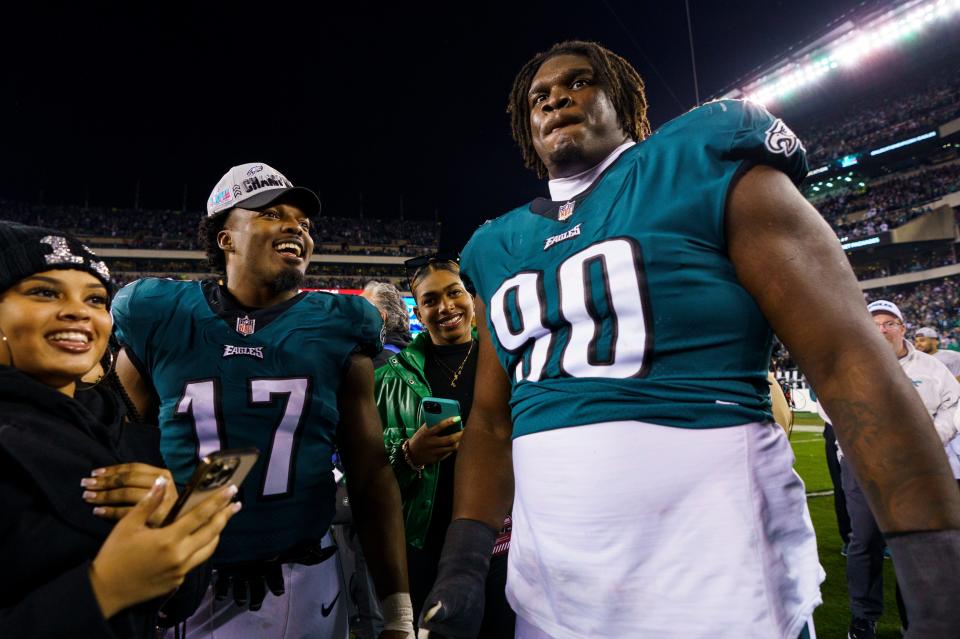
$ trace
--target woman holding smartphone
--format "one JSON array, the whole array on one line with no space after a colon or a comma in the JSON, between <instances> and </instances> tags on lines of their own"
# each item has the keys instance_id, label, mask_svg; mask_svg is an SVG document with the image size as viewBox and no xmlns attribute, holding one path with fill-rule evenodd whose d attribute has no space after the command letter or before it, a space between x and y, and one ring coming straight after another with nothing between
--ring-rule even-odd
<instances>
[{"instance_id":1,"label":"woman holding smartphone","mask_svg":"<svg viewBox=\"0 0 960 639\"><path fill-rule=\"evenodd\" d=\"M75 238L57 231L0 221L0 513L0 566L0 637L153 637L160 604L183 583L187 573L210 557L218 542L220 532L239 505L230 503L237 488L225 488L167 527L156 528L177 496L165 470L151 466L142 441L135 441L121 425L124 412L114 393L100 384L87 388L78 381L98 364L105 353L112 326L109 309L112 286L106 266ZM109 466L132 487L103 501L124 506L89 505L86 486L101 483Z\"/></svg>"},{"instance_id":2,"label":"woman holding smartphone","mask_svg":"<svg viewBox=\"0 0 960 639\"><path fill-rule=\"evenodd\" d=\"M384 442L401 490L405 522L409 580L415 619L419 619L422 606L435 578L447 528L452 517L454 473L457 449L472 403L478 349L473 329L474 313L473 298L461 280L457 255L436 255L407 259L410 289L416 301L415 313L425 330L375 372L377 403L384 429ZM515 617L505 598L506 566L509 529L506 525L490 563L483 624L480 637L500 638L513 636ZM429 397L457 400L461 413L427 427L420 404Z\"/></svg>"}]
</instances>

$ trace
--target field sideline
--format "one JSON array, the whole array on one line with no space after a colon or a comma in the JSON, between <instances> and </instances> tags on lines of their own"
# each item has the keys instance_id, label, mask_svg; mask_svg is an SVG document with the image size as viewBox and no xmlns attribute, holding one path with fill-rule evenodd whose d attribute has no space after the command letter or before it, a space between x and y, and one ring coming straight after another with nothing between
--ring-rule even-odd
<instances>
[{"instance_id":1,"label":"field sideline","mask_svg":"<svg viewBox=\"0 0 960 639\"><path fill-rule=\"evenodd\" d=\"M845 559L840 553L842 543L838 531L833 505L832 486L826 464L824 442L821 433L795 430L790 437L796 460L795 469L805 483L811 516L816 531L821 564L828 575L821 587L823 603L815 612L815 625L818 639L841 639L846 637L849 614L845 576ZM892 562L886 560L884 575L885 612L877 627L877 639L900 639L900 623L895 601ZM796 425L822 426L823 421L811 413L797 413Z\"/></svg>"}]
</instances>

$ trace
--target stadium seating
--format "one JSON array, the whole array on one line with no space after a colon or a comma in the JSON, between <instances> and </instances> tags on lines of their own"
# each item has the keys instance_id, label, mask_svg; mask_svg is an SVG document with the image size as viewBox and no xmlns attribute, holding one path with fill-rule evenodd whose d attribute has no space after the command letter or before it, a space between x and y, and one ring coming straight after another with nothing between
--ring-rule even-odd
<instances>
[{"instance_id":1,"label":"stadium seating","mask_svg":"<svg viewBox=\"0 0 960 639\"><path fill-rule=\"evenodd\" d=\"M811 166L817 166L850 153L876 147L884 143L929 130L960 116L960 69L948 69L936 68L924 77L900 85L899 90L893 93L886 91L875 97L864 99L848 105L840 113L834 112L828 113L797 129L798 133L804 141Z\"/></svg>"}]
</instances>

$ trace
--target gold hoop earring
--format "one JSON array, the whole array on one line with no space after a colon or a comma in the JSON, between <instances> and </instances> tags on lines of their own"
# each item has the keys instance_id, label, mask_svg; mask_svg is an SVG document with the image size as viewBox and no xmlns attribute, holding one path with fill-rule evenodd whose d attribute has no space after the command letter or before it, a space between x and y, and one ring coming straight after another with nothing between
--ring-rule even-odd
<instances>
[{"instance_id":1,"label":"gold hoop earring","mask_svg":"<svg viewBox=\"0 0 960 639\"><path fill-rule=\"evenodd\" d=\"M99 377L92 383L80 387L80 380L78 380L78 390L89 390L99 385L103 380L107 378L113 373L116 363L116 357L112 349L108 346L106 350L106 355L109 355L109 361L105 369L102 365L102 357L100 363L103 371Z\"/></svg>"}]
</instances>

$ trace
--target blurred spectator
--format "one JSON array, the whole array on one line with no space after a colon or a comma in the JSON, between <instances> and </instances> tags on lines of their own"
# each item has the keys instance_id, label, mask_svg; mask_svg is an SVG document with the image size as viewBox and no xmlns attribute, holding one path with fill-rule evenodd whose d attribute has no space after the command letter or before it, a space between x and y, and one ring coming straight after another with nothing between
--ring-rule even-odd
<instances>
[{"instance_id":1,"label":"blurred spectator","mask_svg":"<svg viewBox=\"0 0 960 639\"><path fill-rule=\"evenodd\" d=\"M374 367L378 368L387 362L390 357L402 350L411 342L410 324L406 305L399 290L391 284L375 281L369 281L364 287L361 295L367 299L377 307L384 322L384 331L383 350L373 359Z\"/></svg>"},{"instance_id":2,"label":"blurred spectator","mask_svg":"<svg viewBox=\"0 0 960 639\"><path fill-rule=\"evenodd\" d=\"M914 342L916 349L935 357L942 362L955 377L960 377L960 352L939 349L939 335L936 330L929 327L924 327L917 330L915 334Z\"/></svg>"}]
</instances>

